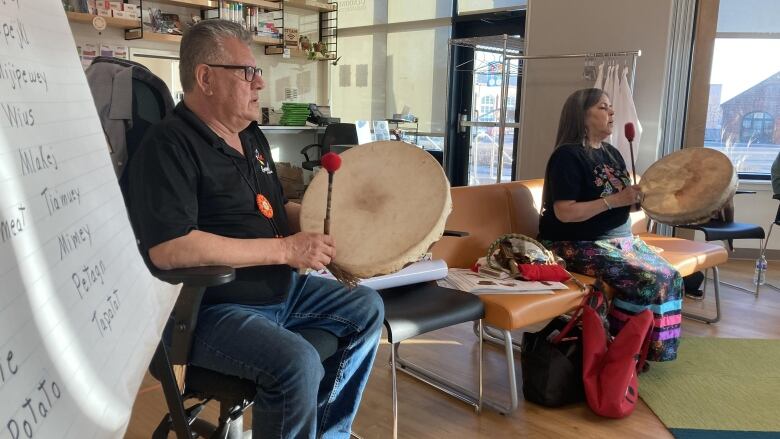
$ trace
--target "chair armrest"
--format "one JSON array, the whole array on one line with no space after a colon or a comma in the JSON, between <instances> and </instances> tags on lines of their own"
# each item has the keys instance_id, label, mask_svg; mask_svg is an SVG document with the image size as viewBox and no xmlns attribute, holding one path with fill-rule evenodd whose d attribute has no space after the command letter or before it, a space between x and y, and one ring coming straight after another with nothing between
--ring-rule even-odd
<instances>
[{"instance_id":1,"label":"chair armrest","mask_svg":"<svg viewBox=\"0 0 780 439\"><path fill-rule=\"evenodd\" d=\"M169 270L154 270L152 273L155 277L163 281L173 284L183 284L193 287L207 287L221 285L230 282L235 279L235 269L227 266L204 266L200 267L194 267Z\"/></svg>"},{"instance_id":2,"label":"chair armrest","mask_svg":"<svg viewBox=\"0 0 780 439\"><path fill-rule=\"evenodd\" d=\"M159 279L172 284L183 284L173 309L172 315L174 319L169 359L172 364L187 364L193 336L202 299L207 287L220 285L230 282L235 279L235 269L227 266L205 266L168 270L155 270L151 273Z\"/></svg>"},{"instance_id":3,"label":"chair armrest","mask_svg":"<svg viewBox=\"0 0 780 439\"><path fill-rule=\"evenodd\" d=\"M470 235L469 232L462 231L448 230L444 229L443 236L462 237L466 237Z\"/></svg>"},{"instance_id":4,"label":"chair armrest","mask_svg":"<svg viewBox=\"0 0 780 439\"><path fill-rule=\"evenodd\" d=\"M308 150L315 147L321 148L321 145L317 144L310 144L301 149L300 153L305 156L305 161L311 161L308 156L307 153Z\"/></svg>"}]
</instances>

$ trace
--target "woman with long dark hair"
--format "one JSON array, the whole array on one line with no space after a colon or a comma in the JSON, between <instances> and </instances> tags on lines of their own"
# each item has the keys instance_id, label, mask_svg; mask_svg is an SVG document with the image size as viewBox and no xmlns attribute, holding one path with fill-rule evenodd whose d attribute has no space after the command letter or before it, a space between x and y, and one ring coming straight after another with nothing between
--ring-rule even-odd
<instances>
[{"instance_id":1,"label":"woman with long dark hair","mask_svg":"<svg viewBox=\"0 0 780 439\"><path fill-rule=\"evenodd\" d=\"M654 314L655 325L648 359L656 361L675 360L680 335L682 279L679 273L640 239L632 234L629 212L643 197L638 185L633 185L624 161L618 150L604 141L612 132L613 112L608 95L598 88L579 90L568 97L562 109L555 150L547 163L540 228L540 238L544 244L565 260L569 270L602 279L617 291L609 318L613 333L618 332L628 317L649 308Z\"/></svg>"}]
</instances>

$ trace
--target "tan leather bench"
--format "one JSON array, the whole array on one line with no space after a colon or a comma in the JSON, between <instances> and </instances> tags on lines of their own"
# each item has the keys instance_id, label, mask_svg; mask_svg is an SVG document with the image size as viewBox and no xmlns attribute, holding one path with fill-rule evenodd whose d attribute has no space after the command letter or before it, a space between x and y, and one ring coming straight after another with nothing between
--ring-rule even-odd
<instances>
[{"instance_id":1,"label":"tan leather bench","mask_svg":"<svg viewBox=\"0 0 780 439\"><path fill-rule=\"evenodd\" d=\"M444 259L450 267L468 268L480 257L485 256L488 247L498 236L508 233L521 233L533 238L537 237L543 180L537 179L490 185L451 188L453 208L446 225L446 229L467 231L470 235L466 237L445 237L433 247L433 257ZM494 402L487 403L502 412L512 412L518 407L517 385L515 377L512 335L510 331L543 322L570 311L579 304L583 293L575 282L569 281L567 291L556 291L550 295L480 295L486 307L484 323L494 330L486 329L485 338L503 343L506 350L510 393L510 406L503 406ZM641 212L632 215L634 233L641 235L648 244L662 249L661 255L675 267L684 276L698 271L713 268L717 293L717 266L729 259L726 250L716 245L650 234L646 233L646 220ZM586 276L576 275L585 284L594 280Z\"/></svg>"}]
</instances>

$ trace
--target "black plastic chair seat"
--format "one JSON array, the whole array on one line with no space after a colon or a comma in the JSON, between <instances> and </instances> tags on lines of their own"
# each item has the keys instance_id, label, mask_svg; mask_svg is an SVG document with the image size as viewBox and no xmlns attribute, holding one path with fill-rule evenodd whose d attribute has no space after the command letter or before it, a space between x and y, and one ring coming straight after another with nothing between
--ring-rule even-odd
<instances>
[{"instance_id":1,"label":"black plastic chair seat","mask_svg":"<svg viewBox=\"0 0 780 439\"><path fill-rule=\"evenodd\" d=\"M754 224L733 222L728 223L719 221L710 221L704 224L694 225L682 225L677 227L703 231L706 241L740 239L764 239L765 235L764 229L760 226Z\"/></svg>"},{"instance_id":2,"label":"black plastic chair seat","mask_svg":"<svg viewBox=\"0 0 780 439\"><path fill-rule=\"evenodd\" d=\"M384 303L385 311L385 325L387 329L389 342L394 344L415 336L453 325L481 319L484 315L484 306L482 302L477 296L457 290L441 287L434 282L430 282L387 289L379 291Z\"/></svg>"},{"instance_id":3,"label":"black plastic chair seat","mask_svg":"<svg viewBox=\"0 0 780 439\"><path fill-rule=\"evenodd\" d=\"M188 366L186 378L186 393L196 395L210 395L219 401L224 400L231 401L244 399L252 400L256 392L256 384L252 381L224 374L195 366ZM338 338L330 332L318 329L301 329L296 331L316 349L322 361L335 354L338 348Z\"/></svg>"}]
</instances>

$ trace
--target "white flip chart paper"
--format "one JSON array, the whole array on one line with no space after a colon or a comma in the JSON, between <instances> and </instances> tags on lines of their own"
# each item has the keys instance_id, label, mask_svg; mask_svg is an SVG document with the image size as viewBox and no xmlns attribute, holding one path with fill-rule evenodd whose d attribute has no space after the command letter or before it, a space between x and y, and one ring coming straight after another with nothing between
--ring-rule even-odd
<instances>
[{"instance_id":1,"label":"white flip chart paper","mask_svg":"<svg viewBox=\"0 0 780 439\"><path fill-rule=\"evenodd\" d=\"M0 439L123 437L134 399L176 295L176 287L163 284L150 276L137 250L104 137L60 0L0 0Z\"/></svg>"}]
</instances>

